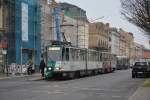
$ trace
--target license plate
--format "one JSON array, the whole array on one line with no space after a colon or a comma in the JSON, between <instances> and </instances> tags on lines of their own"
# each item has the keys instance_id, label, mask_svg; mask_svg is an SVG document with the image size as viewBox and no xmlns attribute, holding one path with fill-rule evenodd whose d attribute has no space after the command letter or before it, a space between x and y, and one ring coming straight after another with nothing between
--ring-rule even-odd
<instances>
[{"instance_id":1,"label":"license plate","mask_svg":"<svg viewBox=\"0 0 150 100\"><path fill-rule=\"evenodd\" d=\"M144 72L138 72L138 74L142 74Z\"/></svg>"}]
</instances>

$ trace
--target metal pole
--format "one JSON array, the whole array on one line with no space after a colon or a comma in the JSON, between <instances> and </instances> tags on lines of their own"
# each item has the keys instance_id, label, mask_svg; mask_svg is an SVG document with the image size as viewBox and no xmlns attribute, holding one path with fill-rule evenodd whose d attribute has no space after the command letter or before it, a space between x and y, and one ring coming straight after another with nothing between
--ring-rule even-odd
<instances>
[{"instance_id":1,"label":"metal pole","mask_svg":"<svg viewBox=\"0 0 150 100\"><path fill-rule=\"evenodd\" d=\"M6 55L6 65L7 77L8 75L8 64L7 53ZM8 50L7 49L7 51L8 51Z\"/></svg>"},{"instance_id":2,"label":"metal pole","mask_svg":"<svg viewBox=\"0 0 150 100\"><path fill-rule=\"evenodd\" d=\"M21 74L22 72L22 43L21 45Z\"/></svg>"}]
</instances>

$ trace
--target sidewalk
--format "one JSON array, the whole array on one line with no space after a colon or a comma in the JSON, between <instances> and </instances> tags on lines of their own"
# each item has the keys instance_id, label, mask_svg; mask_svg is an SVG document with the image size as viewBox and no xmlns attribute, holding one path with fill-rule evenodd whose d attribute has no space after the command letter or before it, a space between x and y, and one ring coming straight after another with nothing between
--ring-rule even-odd
<instances>
[{"instance_id":1,"label":"sidewalk","mask_svg":"<svg viewBox=\"0 0 150 100\"><path fill-rule=\"evenodd\" d=\"M20 78L27 77L31 79L32 80L36 80L40 79L40 73L34 73L36 74L28 75L11 75L7 76L6 74L0 74L0 80L9 79L16 78Z\"/></svg>"},{"instance_id":2,"label":"sidewalk","mask_svg":"<svg viewBox=\"0 0 150 100\"><path fill-rule=\"evenodd\" d=\"M4 74L0 73L0 80L7 78L8 78L6 74Z\"/></svg>"},{"instance_id":3,"label":"sidewalk","mask_svg":"<svg viewBox=\"0 0 150 100\"><path fill-rule=\"evenodd\" d=\"M127 100L150 100L150 79L147 79L146 83L145 81L144 83L135 93Z\"/></svg>"}]
</instances>

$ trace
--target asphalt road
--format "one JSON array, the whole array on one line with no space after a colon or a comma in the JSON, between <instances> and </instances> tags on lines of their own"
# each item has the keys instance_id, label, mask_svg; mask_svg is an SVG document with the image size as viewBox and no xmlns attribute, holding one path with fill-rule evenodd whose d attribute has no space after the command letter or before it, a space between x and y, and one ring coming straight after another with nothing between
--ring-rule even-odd
<instances>
[{"instance_id":1,"label":"asphalt road","mask_svg":"<svg viewBox=\"0 0 150 100\"><path fill-rule=\"evenodd\" d=\"M63 81L54 81L34 80L34 78L28 77L24 78L10 79L0 80L0 100L128 100L128 99L137 89L144 81L145 80L144 78L132 79L131 76L131 70L123 70L121 71L117 71L113 73L83 78L79 79Z\"/></svg>"}]
</instances>

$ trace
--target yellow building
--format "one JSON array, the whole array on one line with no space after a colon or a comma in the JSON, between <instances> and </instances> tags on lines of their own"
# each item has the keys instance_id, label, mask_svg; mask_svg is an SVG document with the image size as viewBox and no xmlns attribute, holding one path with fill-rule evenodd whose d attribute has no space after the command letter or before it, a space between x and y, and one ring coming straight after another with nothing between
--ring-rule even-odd
<instances>
[{"instance_id":1,"label":"yellow building","mask_svg":"<svg viewBox=\"0 0 150 100\"><path fill-rule=\"evenodd\" d=\"M134 44L133 51L134 51L133 55L135 59L135 60L142 59L144 55L144 46L138 43L134 42Z\"/></svg>"},{"instance_id":2,"label":"yellow building","mask_svg":"<svg viewBox=\"0 0 150 100\"><path fill-rule=\"evenodd\" d=\"M130 49L133 44L134 38L132 33L131 32L127 32L122 29L119 29L120 37L120 56L125 56L130 59L131 57L131 50Z\"/></svg>"},{"instance_id":3,"label":"yellow building","mask_svg":"<svg viewBox=\"0 0 150 100\"><path fill-rule=\"evenodd\" d=\"M101 22L97 22L93 23L90 23L89 26L89 48L98 48L102 50L109 50L109 24L107 24L109 23L105 24Z\"/></svg>"}]
</instances>

